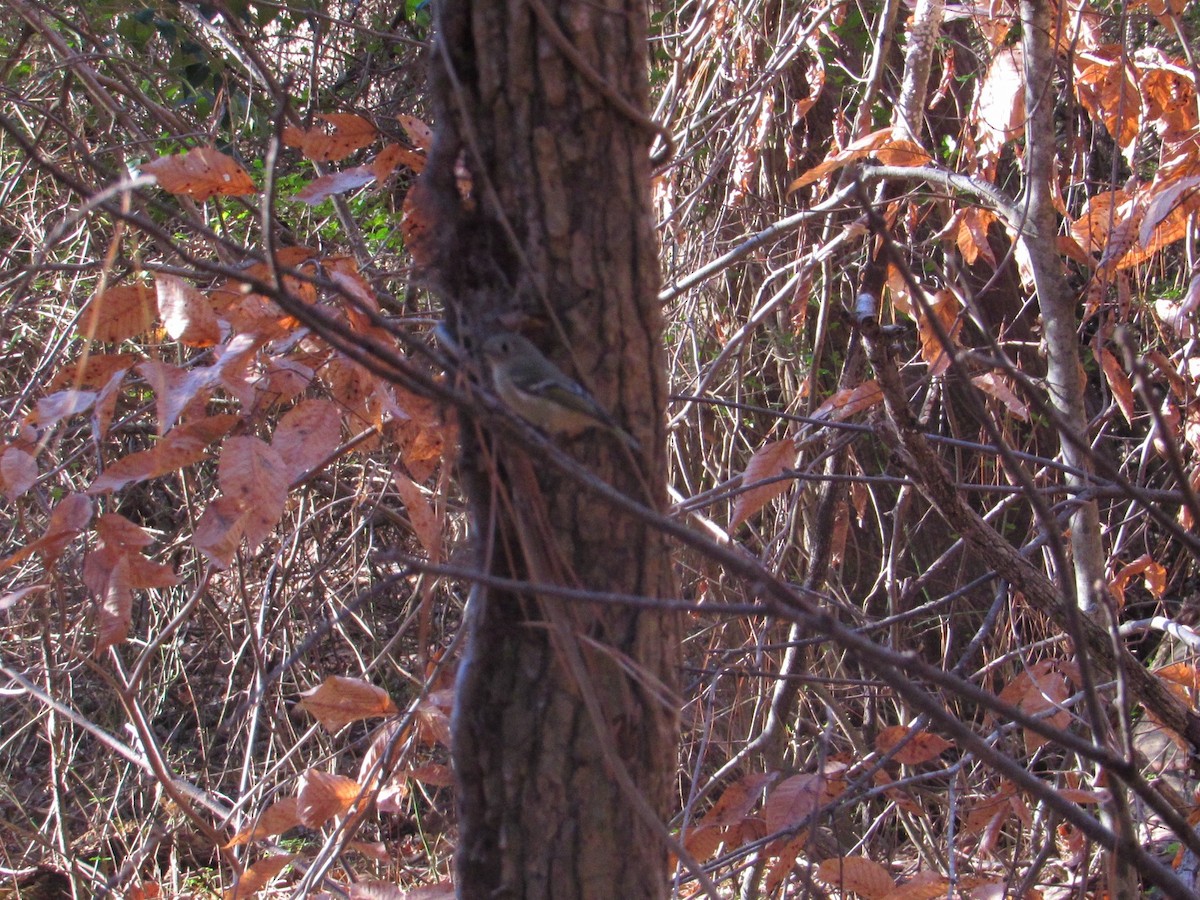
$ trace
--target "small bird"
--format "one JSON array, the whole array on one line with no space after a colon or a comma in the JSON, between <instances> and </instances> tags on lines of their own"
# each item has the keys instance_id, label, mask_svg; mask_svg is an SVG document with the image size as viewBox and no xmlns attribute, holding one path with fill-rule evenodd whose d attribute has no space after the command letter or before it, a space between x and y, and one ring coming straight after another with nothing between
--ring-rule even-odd
<instances>
[{"instance_id":1,"label":"small bird","mask_svg":"<svg viewBox=\"0 0 1200 900\"><path fill-rule=\"evenodd\" d=\"M633 450L639 449L639 443L618 425L584 388L556 367L527 339L515 333L501 332L489 337L481 347L491 369L494 388L499 397L519 416L531 424L550 433L573 436L591 428L602 428L617 436Z\"/></svg>"}]
</instances>

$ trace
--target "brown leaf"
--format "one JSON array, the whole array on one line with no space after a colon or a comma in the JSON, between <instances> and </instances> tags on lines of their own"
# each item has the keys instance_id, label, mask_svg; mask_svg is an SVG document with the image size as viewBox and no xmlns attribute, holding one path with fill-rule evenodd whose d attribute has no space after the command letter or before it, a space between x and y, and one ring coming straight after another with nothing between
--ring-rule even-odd
<instances>
[{"instance_id":1,"label":"brown leaf","mask_svg":"<svg viewBox=\"0 0 1200 900\"><path fill-rule=\"evenodd\" d=\"M41 428L47 428L62 420L86 411L91 408L97 397L96 392L68 389L44 396L37 403L33 419Z\"/></svg>"},{"instance_id":2,"label":"brown leaf","mask_svg":"<svg viewBox=\"0 0 1200 900\"><path fill-rule=\"evenodd\" d=\"M1057 728L1064 728L1070 723L1070 713L1060 706L1070 694L1066 677L1062 674L1055 660L1043 660L1022 671L999 694L1001 700L1014 706L1031 716L1039 716L1044 722ZM1026 729L1024 733L1027 752L1032 753L1047 743L1047 739L1038 733ZM1058 709L1048 716L1041 715L1052 709Z\"/></svg>"},{"instance_id":3,"label":"brown leaf","mask_svg":"<svg viewBox=\"0 0 1200 900\"><path fill-rule=\"evenodd\" d=\"M157 319L157 306L153 289L148 285L141 283L111 287L94 296L89 302L80 319L79 334L86 339L109 343L117 343L144 334L152 329Z\"/></svg>"},{"instance_id":4,"label":"brown leaf","mask_svg":"<svg viewBox=\"0 0 1200 900\"><path fill-rule=\"evenodd\" d=\"M301 776L297 795L298 805L297 810L302 824L311 828L318 828L331 819L346 813L363 792L361 787L354 779L310 769Z\"/></svg>"},{"instance_id":5,"label":"brown leaf","mask_svg":"<svg viewBox=\"0 0 1200 900\"><path fill-rule=\"evenodd\" d=\"M1144 586L1157 598L1161 599L1166 591L1168 571L1148 554L1143 554L1141 557L1120 568L1110 581L1109 586L1116 598L1119 609L1125 605L1125 590L1129 582L1138 575L1143 575Z\"/></svg>"},{"instance_id":6,"label":"brown leaf","mask_svg":"<svg viewBox=\"0 0 1200 900\"><path fill-rule=\"evenodd\" d=\"M387 692L362 680L340 676L330 676L318 687L304 693L300 706L314 716L327 731L335 733L347 724L361 719L396 714L397 709Z\"/></svg>"},{"instance_id":7,"label":"brown leaf","mask_svg":"<svg viewBox=\"0 0 1200 900\"><path fill-rule=\"evenodd\" d=\"M43 535L0 561L0 573L6 570L35 552L42 556L47 569L52 568L68 543L80 535L92 518L92 504L88 497L79 493L71 493L62 498L51 512L49 521Z\"/></svg>"},{"instance_id":8,"label":"brown leaf","mask_svg":"<svg viewBox=\"0 0 1200 900\"><path fill-rule=\"evenodd\" d=\"M132 619L133 590L162 588L175 585L179 580L171 566L152 562L141 555L139 551L153 543L154 538L145 530L117 513L107 513L96 520L95 529L98 539L96 547L85 557L82 572L82 580L97 602L97 641L94 653L98 655L109 647L126 639Z\"/></svg>"},{"instance_id":9,"label":"brown leaf","mask_svg":"<svg viewBox=\"0 0 1200 900\"><path fill-rule=\"evenodd\" d=\"M125 640L128 635L132 616L132 589L128 573L129 567L127 555L118 555L113 564L101 573L93 573L91 589L98 603L95 655L99 656L108 648Z\"/></svg>"},{"instance_id":10,"label":"brown leaf","mask_svg":"<svg viewBox=\"0 0 1200 900\"><path fill-rule=\"evenodd\" d=\"M1018 137L1024 132L1025 119L1023 53L1020 45L999 47L978 90L976 108L972 116L979 136L979 148L984 158L994 158L1005 143Z\"/></svg>"},{"instance_id":11,"label":"brown leaf","mask_svg":"<svg viewBox=\"0 0 1200 900\"><path fill-rule=\"evenodd\" d=\"M86 354L60 369L46 385L47 393L66 388L98 390L107 385L114 374L118 372L127 372L133 365L142 359L138 355L125 353L112 354Z\"/></svg>"},{"instance_id":12,"label":"brown leaf","mask_svg":"<svg viewBox=\"0 0 1200 900\"><path fill-rule=\"evenodd\" d=\"M393 143L387 145L369 164L378 182L384 182L398 166L402 164L414 172L419 174L423 170L426 158L423 152L414 151L400 144Z\"/></svg>"},{"instance_id":13,"label":"brown leaf","mask_svg":"<svg viewBox=\"0 0 1200 900\"><path fill-rule=\"evenodd\" d=\"M813 418L827 418L831 421L842 421L876 406L882 399L882 391L877 382L872 379L863 382L852 388L841 389L821 404L813 413Z\"/></svg>"},{"instance_id":14,"label":"brown leaf","mask_svg":"<svg viewBox=\"0 0 1200 900\"><path fill-rule=\"evenodd\" d=\"M289 483L292 483L329 457L341 442L341 415L337 405L325 399L313 399L300 402L285 414L276 428L271 444L282 460L288 473Z\"/></svg>"},{"instance_id":15,"label":"brown leaf","mask_svg":"<svg viewBox=\"0 0 1200 900\"><path fill-rule=\"evenodd\" d=\"M10 609L20 602L27 596L35 592L49 589L52 586L48 583L39 583L14 589L0 594L0 612Z\"/></svg>"},{"instance_id":16,"label":"brown leaf","mask_svg":"<svg viewBox=\"0 0 1200 900\"><path fill-rule=\"evenodd\" d=\"M236 394L239 385L237 377L258 347L260 340L256 335L237 334L224 347L213 349L217 359L211 366L188 369L153 360L142 363L136 368L150 384L156 395L156 412L159 423L159 434L166 434L190 405L204 401L216 387L224 386Z\"/></svg>"},{"instance_id":17,"label":"brown leaf","mask_svg":"<svg viewBox=\"0 0 1200 900\"><path fill-rule=\"evenodd\" d=\"M230 437L223 445L218 470L219 483L224 496L233 499L243 511L241 525L250 552L254 552L277 524L285 509L289 484L288 468L277 451L256 437L246 435Z\"/></svg>"},{"instance_id":18,"label":"brown leaf","mask_svg":"<svg viewBox=\"0 0 1200 900\"><path fill-rule=\"evenodd\" d=\"M4 495L11 501L21 496L35 484L38 476L38 465L35 457L21 448L10 446L0 454L0 485L2 485Z\"/></svg>"},{"instance_id":19,"label":"brown leaf","mask_svg":"<svg viewBox=\"0 0 1200 900\"><path fill-rule=\"evenodd\" d=\"M94 494L119 490L128 484L157 477L198 462L206 456L208 445L226 435L241 419L235 414L222 414L201 419L173 429L152 448L130 454L115 461L88 487L87 494Z\"/></svg>"},{"instance_id":20,"label":"brown leaf","mask_svg":"<svg viewBox=\"0 0 1200 900\"><path fill-rule=\"evenodd\" d=\"M273 803L252 823L246 828L239 832L225 845L225 849L243 845L254 840L281 834L301 824L298 798L288 797Z\"/></svg>"},{"instance_id":21,"label":"brown leaf","mask_svg":"<svg viewBox=\"0 0 1200 900\"><path fill-rule=\"evenodd\" d=\"M265 888L279 873L296 858L295 854L286 854L273 855L260 860L245 870L232 889L224 892L222 900L246 900Z\"/></svg>"},{"instance_id":22,"label":"brown leaf","mask_svg":"<svg viewBox=\"0 0 1200 900\"><path fill-rule=\"evenodd\" d=\"M244 525L244 510L239 499L234 497L220 496L210 503L195 526L192 537L192 544L218 568L225 569L229 567L242 537Z\"/></svg>"},{"instance_id":23,"label":"brown leaf","mask_svg":"<svg viewBox=\"0 0 1200 900\"><path fill-rule=\"evenodd\" d=\"M952 747L952 743L935 734L920 731L890 757L902 765L919 765L933 760ZM883 755L887 754L910 734L911 729L903 724L882 729L876 740L876 751Z\"/></svg>"},{"instance_id":24,"label":"brown leaf","mask_svg":"<svg viewBox=\"0 0 1200 900\"><path fill-rule=\"evenodd\" d=\"M967 264L974 266L981 256L993 269L999 267L988 238L989 226L997 220L996 214L980 207L969 207L954 214L957 225L955 236L955 243Z\"/></svg>"},{"instance_id":25,"label":"brown leaf","mask_svg":"<svg viewBox=\"0 0 1200 900\"><path fill-rule=\"evenodd\" d=\"M438 562L441 557L441 537L444 523L418 484L398 469L393 469L392 481L408 513L413 530L431 562Z\"/></svg>"},{"instance_id":26,"label":"brown leaf","mask_svg":"<svg viewBox=\"0 0 1200 900\"><path fill-rule=\"evenodd\" d=\"M91 419L94 434L101 440L108 435L110 426L116 410L116 405L120 397L120 390L126 374L123 370L112 373L108 382L100 390L93 408Z\"/></svg>"},{"instance_id":27,"label":"brown leaf","mask_svg":"<svg viewBox=\"0 0 1200 900\"><path fill-rule=\"evenodd\" d=\"M377 176L374 169L369 166L360 166L321 176L311 181L294 195L294 199L313 206L332 196L360 188L374 181Z\"/></svg>"},{"instance_id":28,"label":"brown leaf","mask_svg":"<svg viewBox=\"0 0 1200 900\"><path fill-rule=\"evenodd\" d=\"M170 193L189 196L203 202L216 195L242 196L256 193L257 189L248 173L235 160L211 147L198 147L181 154L162 157L141 165L142 172L154 175L162 188Z\"/></svg>"},{"instance_id":29,"label":"brown leaf","mask_svg":"<svg viewBox=\"0 0 1200 900\"><path fill-rule=\"evenodd\" d=\"M820 773L808 773L791 776L779 783L771 792L763 808L763 814L768 832L773 833L794 827L802 822L826 800L826 776Z\"/></svg>"},{"instance_id":30,"label":"brown leaf","mask_svg":"<svg viewBox=\"0 0 1200 900\"><path fill-rule=\"evenodd\" d=\"M861 856L851 856L825 860L816 869L817 877L843 891L848 891L868 900L882 900L896 888L895 880L886 868L878 863Z\"/></svg>"},{"instance_id":31,"label":"brown leaf","mask_svg":"<svg viewBox=\"0 0 1200 900\"><path fill-rule=\"evenodd\" d=\"M950 367L951 359L947 349L952 351L958 345L954 338L963 325L959 316L961 305L957 297L951 291L941 290L928 297L930 314L922 314L917 322L921 346L921 355L928 365L930 376L936 376L944 373ZM932 323L930 315L941 325L941 330L948 334L950 347L945 347Z\"/></svg>"},{"instance_id":32,"label":"brown leaf","mask_svg":"<svg viewBox=\"0 0 1200 900\"><path fill-rule=\"evenodd\" d=\"M163 272L154 276L158 311L165 330L170 337L188 346L207 347L215 345L221 338L221 328L207 298L183 279Z\"/></svg>"},{"instance_id":33,"label":"brown leaf","mask_svg":"<svg viewBox=\"0 0 1200 900\"><path fill-rule=\"evenodd\" d=\"M1023 421L1029 421L1029 408L1016 394L1010 386L1009 377L1001 372L989 372L972 377L971 381L978 388L1004 404L1010 414Z\"/></svg>"},{"instance_id":34,"label":"brown leaf","mask_svg":"<svg viewBox=\"0 0 1200 900\"><path fill-rule=\"evenodd\" d=\"M286 145L299 148L308 159L319 162L328 162L341 159L358 149L368 146L375 141L376 129L368 120L359 115L348 113L317 114L316 117L332 126L330 133L320 126L307 130L290 127L283 129L283 140Z\"/></svg>"},{"instance_id":35,"label":"brown leaf","mask_svg":"<svg viewBox=\"0 0 1200 900\"><path fill-rule=\"evenodd\" d=\"M435 763L427 763L427 764L415 767L404 774L409 778L436 787L452 787L455 782L453 770L449 766Z\"/></svg>"},{"instance_id":36,"label":"brown leaf","mask_svg":"<svg viewBox=\"0 0 1200 900\"><path fill-rule=\"evenodd\" d=\"M406 193L402 207L402 216L400 226L405 246L412 258L415 270L421 271L434 264L437 250L435 225L439 220L437 210L437 201L427 183L419 178L416 184Z\"/></svg>"},{"instance_id":37,"label":"brown leaf","mask_svg":"<svg viewBox=\"0 0 1200 900\"><path fill-rule=\"evenodd\" d=\"M731 517L730 531L756 513L770 501L784 493L793 481L782 478L767 484L754 485L758 482L775 478L796 462L796 451L794 443L789 437L768 443L755 452L748 463L742 477L742 484L746 489L737 497Z\"/></svg>"}]
</instances>

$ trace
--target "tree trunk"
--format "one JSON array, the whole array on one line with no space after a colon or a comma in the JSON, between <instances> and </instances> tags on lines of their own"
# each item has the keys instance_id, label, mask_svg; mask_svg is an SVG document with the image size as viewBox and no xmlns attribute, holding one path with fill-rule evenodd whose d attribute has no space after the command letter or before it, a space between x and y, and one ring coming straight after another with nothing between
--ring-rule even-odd
<instances>
[{"instance_id":1,"label":"tree trunk","mask_svg":"<svg viewBox=\"0 0 1200 900\"><path fill-rule=\"evenodd\" d=\"M495 329L520 330L582 384L642 443L636 455L600 429L554 441L597 478L660 509L666 504L663 433L666 381L657 293L659 270L650 211L647 108L646 9L636 0L445 0L438 3L433 68L437 133L421 188L432 217L431 280L446 298L449 327L469 350ZM608 603L572 603L532 589L476 591L469 606L467 647L460 670L454 722L454 759L459 795L458 893L466 898L636 898L665 896L669 887L664 820L671 805L676 758L676 627L670 615ZM466 422L462 457L477 550L487 572L528 582L661 597L674 593L669 551L663 537L524 450L516 437Z\"/></svg>"}]
</instances>

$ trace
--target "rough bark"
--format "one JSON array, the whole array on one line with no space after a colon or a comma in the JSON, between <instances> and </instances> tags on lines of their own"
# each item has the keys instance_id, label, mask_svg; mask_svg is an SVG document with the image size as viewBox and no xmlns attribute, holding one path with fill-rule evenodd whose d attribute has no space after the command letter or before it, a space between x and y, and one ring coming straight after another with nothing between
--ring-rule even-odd
<instances>
[{"instance_id":1,"label":"rough bark","mask_svg":"<svg viewBox=\"0 0 1200 900\"><path fill-rule=\"evenodd\" d=\"M448 0L435 5L438 30L433 63L438 132L422 186L426 210L435 210L431 280L446 298L449 326L469 349L495 328L519 329L594 395L643 445L636 457L602 431L556 441L600 479L661 508L665 503L664 409L666 384L657 293L659 273L649 202L651 132L635 112L647 106L645 8L636 0ZM591 898L664 896L669 887L665 827L675 766L677 704L671 699L677 641L672 617L616 604L569 605L532 589L519 592L481 592L472 598L455 710L453 754L460 798L456 886L461 897ZM462 458L480 561L495 576L660 597L672 593L672 572L665 540L644 524L607 506L554 467L537 462L512 435L467 423ZM465 166L471 177L469 200L457 175Z\"/></svg>"}]
</instances>

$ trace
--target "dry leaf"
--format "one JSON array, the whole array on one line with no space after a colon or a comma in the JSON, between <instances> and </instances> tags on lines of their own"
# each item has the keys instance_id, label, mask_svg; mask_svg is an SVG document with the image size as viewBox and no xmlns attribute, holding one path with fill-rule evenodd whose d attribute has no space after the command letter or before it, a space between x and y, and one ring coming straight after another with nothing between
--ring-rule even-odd
<instances>
[{"instance_id":1,"label":"dry leaf","mask_svg":"<svg viewBox=\"0 0 1200 900\"><path fill-rule=\"evenodd\" d=\"M161 273L155 276L155 284L158 314L169 337L189 346L208 347L215 345L221 338L221 328L207 298L184 280L172 275Z\"/></svg>"},{"instance_id":2,"label":"dry leaf","mask_svg":"<svg viewBox=\"0 0 1200 900\"><path fill-rule=\"evenodd\" d=\"M297 810L302 824L311 828L318 828L331 819L346 813L363 792L357 781L346 777L310 769L301 776L297 797Z\"/></svg>"},{"instance_id":3,"label":"dry leaf","mask_svg":"<svg viewBox=\"0 0 1200 900\"><path fill-rule=\"evenodd\" d=\"M330 457L341 441L341 414L336 404L324 399L312 399L300 402L282 417L273 435L271 445L279 455L287 469L289 483L293 483Z\"/></svg>"},{"instance_id":4,"label":"dry leaf","mask_svg":"<svg viewBox=\"0 0 1200 900\"><path fill-rule=\"evenodd\" d=\"M83 338L109 343L117 343L144 334L153 328L157 319L157 305L154 291L149 285L138 283L111 287L94 296L89 302L81 317L78 332Z\"/></svg>"},{"instance_id":5,"label":"dry leaf","mask_svg":"<svg viewBox=\"0 0 1200 900\"><path fill-rule=\"evenodd\" d=\"M319 162L328 162L341 159L358 149L368 146L376 139L376 129L368 120L359 115L348 113L320 114L316 117L332 126L330 133L320 126L307 130L290 127L283 130L283 140L286 145L299 148L308 159Z\"/></svg>"},{"instance_id":6,"label":"dry leaf","mask_svg":"<svg viewBox=\"0 0 1200 900\"><path fill-rule=\"evenodd\" d=\"M825 860L816 869L817 877L843 891L848 891L867 900L881 900L896 889L895 881L885 867L862 856L851 856Z\"/></svg>"},{"instance_id":7,"label":"dry leaf","mask_svg":"<svg viewBox=\"0 0 1200 900\"><path fill-rule=\"evenodd\" d=\"M903 765L919 765L933 760L954 745L937 735L922 731L916 734L889 758ZM886 755L911 733L911 729L903 724L882 729L876 740L876 751L882 755Z\"/></svg>"},{"instance_id":8,"label":"dry leaf","mask_svg":"<svg viewBox=\"0 0 1200 900\"><path fill-rule=\"evenodd\" d=\"M770 483L753 486L758 482L776 478L795 463L796 455L795 443L790 439L786 438L768 443L755 452L747 465L742 477L742 484L746 489L737 497L731 517L730 531L756 513L768 502L784 493L792 483L791 479L781 478Z\"/></svg>"},{"instance_id":9,"label":"dry leaf","mask_svg":"<svg viewBox=\"0 0 1200 900\"><path fill-rule=\"evenodd\" d=\"M437 563L441 557L441 539L443 523L419 485L398 469L393 469L392 482L400 496L408 513L414 532L430 560Z\"/></svg>"},{"instance_id":10,"label":"dry leaf","mask_svg":"<svg viewBox=\"0 0 1200 900\"><path fill-rule=\"evenodd\" d=\"M297 857L293 854L277 854L263 859L246 869L238 879L233 889L224 892L222 900L246 900L265 888L280 872Z\"/></svg>"},{"instance_id":11,"label":"dry leaf","mask_svg":"<svg viewBox=\"0 0 1200 900\"><path fill-rule=\"evenodd\" d=\"M4 495L11 501L21 496L35 484L38 476L38 467L36 459L33 455L17 447L8 447L0 456L0 485L2 485Z\"/></svg>"},{"instance_id":12,"label":"dry leaf","mask_svg":"<svg viewBox=\"0 0 1200 900\"><path fill-rule=\"evenodd\" d=\"M311 181L293 196L296 200L313 206L332 196L360 188L374 181L377 177L375 170L369 166L360 166L318 177Z\"/></svg>"},{"instance_id":13,"label":"dry leaf","mask_svg":"<svg viewBox=\"0 0 1200 900\"><path fill-rule=\"evenodd\" d=\"M348 723L362 719L396 714L398 710L386 691L361 680L340 676L330 676L323 684L303 694L300 706L314 716L326 730L332 733L337 732Z\"/></svg>"},{"instance_id":14,"label":"dry leaf","mask_svg":"<svg viewBox=\"0 0 1200 900\"><path fill-rule=\"evenodd\" d=\"M205 458L209 444L225 436L241 419L235 414L223 414L198 420L175 428L150 449L133 453L115 461L86 489L89 495L119 490L128 484L157 477L193 464Z\"/></svg>"},{"instance_id":15,"label":"dry leaf","mask_svg":"<svg viewBox=\"0 0 1200 900\"><path fill-rule=\"evenodd\" d=\"M182 154L162 157L141 165L142 172L154 175L160 186L170 193L189 196L203 202L215 195L243 196L256 193L257 189L249 175L235 160L211 147L196 147Z\"/></svg>"}]
</instances>

